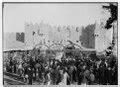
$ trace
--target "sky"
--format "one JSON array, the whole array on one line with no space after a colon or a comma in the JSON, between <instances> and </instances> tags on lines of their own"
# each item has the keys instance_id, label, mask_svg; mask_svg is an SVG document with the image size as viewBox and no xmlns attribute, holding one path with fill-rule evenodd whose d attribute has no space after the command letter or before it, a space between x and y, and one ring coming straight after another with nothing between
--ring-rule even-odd
<instances>
[{"instance_id":1,"label":"sky","mask_svg":"<svg viewBox=\"0 0 120 87\"><path fill-rule=\"evenodd\" d=\"M29 22L28 23L32 22L33 24L38 23L38 24L42 22L45 23L49 24L53 26L65 26L69 25L76 26L85 26L89 24L94 24L92 23L98 22L102 19L106 19L107 20L110 14L109 13L109 12L102 9L102 5L105 5L102 3L13 3L6 3L8 4L4 4L3 13L3 22L4 32L24 32L25 26L25 22Z\"/></svg>"}]
</instances>

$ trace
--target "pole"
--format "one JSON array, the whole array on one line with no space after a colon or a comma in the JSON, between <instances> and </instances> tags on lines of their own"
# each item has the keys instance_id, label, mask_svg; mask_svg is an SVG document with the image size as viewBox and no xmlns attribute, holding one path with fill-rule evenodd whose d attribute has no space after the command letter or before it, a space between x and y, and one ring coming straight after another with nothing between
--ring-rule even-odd
<instances>
[{"instance_id":1,"label":"pole","mask_svg":"<svg viewBox=\"0 0 120 87\"><path fill-rule=\"evenodd\" d=\"M34 47L34 36L35 32L33 30L33 49Z\"/></svg>"}]
</instances>

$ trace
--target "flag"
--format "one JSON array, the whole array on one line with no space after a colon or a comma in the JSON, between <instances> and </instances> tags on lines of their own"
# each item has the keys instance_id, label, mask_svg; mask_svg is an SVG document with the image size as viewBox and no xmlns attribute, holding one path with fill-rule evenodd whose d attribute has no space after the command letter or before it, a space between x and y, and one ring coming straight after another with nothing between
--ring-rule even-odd
<instances>
[{"instance_id":1,"label":"flag","mask_svg":"<svg viewBox=\"0 0 120 87\"><path fill-rule=\"evenodd\" d=\"M33 36L35 34L34 30L33 32Z\"/></svg>"},{"instance_id":2,"label":"flag","mask_svg":"<svg viewBox=\"0 0 120 87\"><path fill-rule=\"evenodd\" d=\"M76 32L79 32L79 29L78 31L79 27L76 27Z\"/></svg>"}]
</instances>

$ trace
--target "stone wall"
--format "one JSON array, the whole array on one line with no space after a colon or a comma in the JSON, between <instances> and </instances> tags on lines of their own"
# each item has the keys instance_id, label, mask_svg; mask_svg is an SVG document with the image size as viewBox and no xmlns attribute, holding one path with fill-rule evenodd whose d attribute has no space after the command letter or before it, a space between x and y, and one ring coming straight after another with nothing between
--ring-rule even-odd
<instances>
[{"instance_id":1,"label":"stone wall","mask_svg":"<svg viewBox=\"0 0 120 87\"><path fill-rule=\"evenodd\" d=\"M25 38L26 46L29 47L33 47L37 44L46 44L50 46L51 45L55 43L60 43L64 45L70 44L68 42L68 40L74 43L79 45L84 47L87 48L93 48L94 50L95 46L95 39L93 35L94 35L95 25L96 24L90 25L89 25L86 27L85 28L77 26L52 26L48 24L40 23L41 24L34 23L36 24L30 23L25 23ZM81 41L83 44L81 45Z\"/></svg>"}]
</instances>

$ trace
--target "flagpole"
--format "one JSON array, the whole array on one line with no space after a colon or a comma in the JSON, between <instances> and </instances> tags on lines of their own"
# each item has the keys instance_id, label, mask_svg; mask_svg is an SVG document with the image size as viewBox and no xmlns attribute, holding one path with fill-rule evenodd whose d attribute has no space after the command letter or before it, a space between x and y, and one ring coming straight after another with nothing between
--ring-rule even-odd
<instances>
[{"instance_id":1,"label":"flagpole","mask_svg":"<svg viewBox=\"0 0 120 87\"><path fill-rule=\"evenodd\" d=\"M33 30L33 49L34 47L34 36L35 32Z\"/></svg>"}]
</instances>

